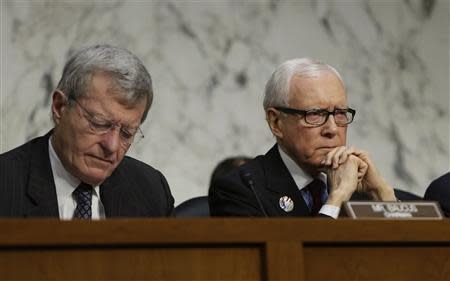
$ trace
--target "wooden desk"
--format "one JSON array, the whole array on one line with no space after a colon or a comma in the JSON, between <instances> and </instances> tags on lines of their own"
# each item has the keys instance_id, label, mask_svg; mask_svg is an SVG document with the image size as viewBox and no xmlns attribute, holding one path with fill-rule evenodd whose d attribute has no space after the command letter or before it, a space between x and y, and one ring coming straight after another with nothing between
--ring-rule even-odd
<instances>
[{"instance_id":1,"label":"wooden desk","mask_svg":"<svg viewBox=\"0 0 450 281\"><path fill-rule=\"evenodd\" d=\"M450 220L438 221L368 221L308 219L130 219L129 220L79 221L33 220L0 220L0 280L220 280L450 280Z\"/></svg>"}]
</instances>

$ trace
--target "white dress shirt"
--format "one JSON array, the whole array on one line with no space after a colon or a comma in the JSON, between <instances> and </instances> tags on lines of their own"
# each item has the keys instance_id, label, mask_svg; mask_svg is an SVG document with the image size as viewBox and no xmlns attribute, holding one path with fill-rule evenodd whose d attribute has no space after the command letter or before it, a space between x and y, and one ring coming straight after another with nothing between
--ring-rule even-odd
<instances>
[{"instance_id":1,"label":"white dress shirt","mask_svg":"<svg viewBox=\"0 0 450 281\"><path fill-rule=\"evenodd\" d=\"M77 205L76 201L72 194L81 181L70 174L64 167L54 149L52 143L52 136L49 139L49 153L52 171L56 190L59 214L60 219L64 220L68 220L72 219ZM105 218L104 208L100 198L99 186L94 186L92 194L92 219L96 220Z\"/></svg>"},{"instance_id":2,"label":"white dress shirt","mask_svg":"<svg viewBox=\"0 0 450 281\"><path fill-rule=\"evenodd\" d=\"M301 192L304 199L310 209L312 207L308 205L312 200L311 195L303 189L310 183L314 180L311 176L301 169L290 156L285 153L278 144L278 149L282 160L289 172L293 178L297 186ZM324 204L319 211L320 214L326 215L331 217L337 219L341 208L333 205ZM317 178L321 180L326 184L327 182L327 177L325 173L320 173ZM328 196L328 193L326 189L322 199L325 203Z\"/></svg>"}]
</instances>

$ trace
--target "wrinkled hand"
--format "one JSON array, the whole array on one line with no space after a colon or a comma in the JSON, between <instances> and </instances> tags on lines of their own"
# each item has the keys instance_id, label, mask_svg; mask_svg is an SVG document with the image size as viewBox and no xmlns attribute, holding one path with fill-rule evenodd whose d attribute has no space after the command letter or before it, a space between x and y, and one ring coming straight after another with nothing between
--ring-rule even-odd
<instances>
[{"instance_id":1,"label":"wrinkled hand","mask_svg":"<svg viewBox=\"0 0 450 281\"><path fill-rule=\"evenodd\" d=\"M330 151L322 162L322 164L332 169L336 169L342 164L346 162L350 155L359 156L355 153L360 151L355 148L351 147L340 146ZM362 159L360 159L364 161L357 161L358 165L358 169L357 173L358 177L358 182L360 184L368 169L368 164Z\"/></svg>"},{"instance_id":2,"label":"wrinkled hand","mask_svg":"<svg viewBox=\"0 0 450 281\"><path fill-rule=\"evenodd\" d=\"M338 147L329 152L322 162L323 165L328 166L332 169L336 169L340 165L346 162L350 155L354 155L363 161L367 166L361 166L358 170L358 180L359 178L358 190L370 194L374 200L389 201L395 201L396 199L393 189L383 178L376 168L367 152L353 147Z\"/></svg>"},{"instance_id":3,"label":"wrinkled hand","mask_svg":"<svg viewBox=\"0 0 450 281\"><path fill-rule=\"evenodd\" d=\"M369 165L367 171L361 182L362 191L371 194L372 198L376 200L383 201L396 201L396 199L393 188L387 183L376 168L372 161L367 152L360 150L358 150L352 153Z\"/></svg>"},{"instance_id":4,"label":"wrinkled hand","mask_svg":"<svg viewBox=\"0 0 450 281\"><path fill-rule=\"evenodd\" d=\"M327 202L327 204L333 205L341 208L342 203L349 200L351 196L357 188L359 182L358 177L359 170L363 170L367 169L367 165L362 160L355 156L350 154L346 156L346 161L342 162L335 168L330 167L327 171L327 175L330 186L330 193Z\"/></svg>"}]
</instances>

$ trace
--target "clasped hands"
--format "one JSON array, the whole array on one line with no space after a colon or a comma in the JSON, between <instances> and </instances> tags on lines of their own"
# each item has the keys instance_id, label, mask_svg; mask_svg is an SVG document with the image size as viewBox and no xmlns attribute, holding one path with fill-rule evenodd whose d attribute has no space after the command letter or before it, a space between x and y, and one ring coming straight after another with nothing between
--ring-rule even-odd
<instances>
[{"instance_id":1,"label":"clasped hands","mask_svg":"<svg viewBox=\"0 0 450 281\"><path fill-rule=\"evenodd\" d=\"M327 204L334 205L340 207L344 201L348 201L355 191L364 192L370 195L373 200L382 201L396 201L394 190L382 177L374 165L367 152L351 147L340 146L335 148L329 152L327 154L321 163L327 175L330 188Z\"/></svg>"}]
</instances>

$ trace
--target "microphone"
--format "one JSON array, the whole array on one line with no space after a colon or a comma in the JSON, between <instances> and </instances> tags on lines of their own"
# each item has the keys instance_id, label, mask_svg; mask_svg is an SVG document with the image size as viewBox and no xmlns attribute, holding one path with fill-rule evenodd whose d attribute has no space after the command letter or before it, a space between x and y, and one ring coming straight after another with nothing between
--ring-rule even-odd
<instances>
[{"instance_id":1,"label":"microphone","mask_svg":"<svg viewBox=\"0 0 450 281\"><path fill-rule=\"evenodd\" d=\"M245 169L241 168L240 170L239 168L239 172L241 179L244 183L244 184L250 188L255 196L257 203L260 209L266 218L268 216L255 189L254 184L251 173Z\"/></svg>"}]
</instances>

